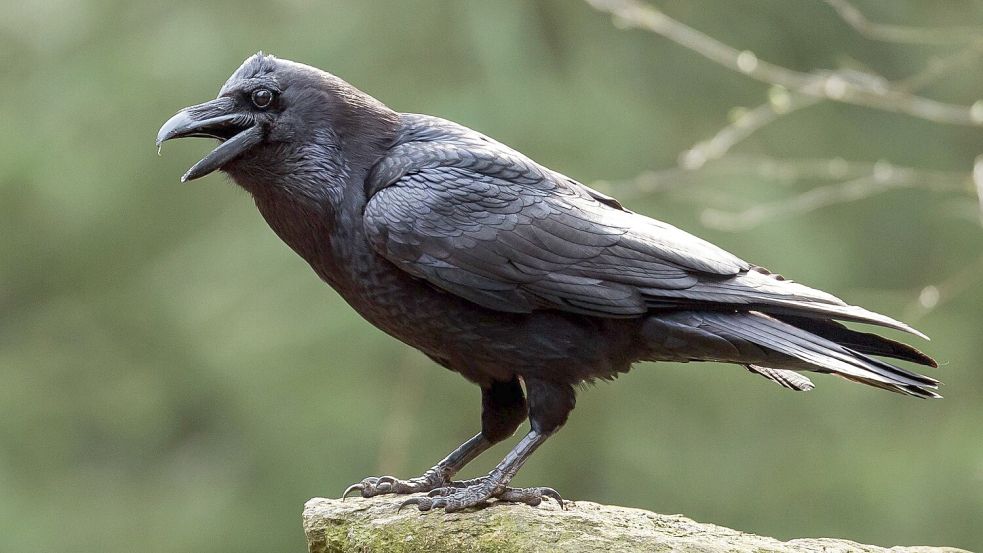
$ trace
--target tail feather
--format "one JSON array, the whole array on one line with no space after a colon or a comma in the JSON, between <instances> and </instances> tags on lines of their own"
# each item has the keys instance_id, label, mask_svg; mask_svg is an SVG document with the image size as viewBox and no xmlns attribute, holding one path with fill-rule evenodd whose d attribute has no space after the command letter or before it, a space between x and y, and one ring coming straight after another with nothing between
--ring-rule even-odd
<instances>
[{"instance_id":1,"label":"tail feather","mask_svg":"<svg viewBox=\"0 0 983 553\"><path fill-rule=\"evenodd\" d=\"M902 322L878 313L854 305L828 305L817 303L812 303L788 301L777 301L773 304L760 306L763 311L780 316L793 316L813 318L819 320L835 319L868 324L872 324L906 332L927 340L931 339L927 335Z\"/></svg>"},{"instance_id":2,"label":"tail feather","mask_svg":"<svg viewBox=\"0 0 983 553\"><path fill-rule=\"evenodd\" d=\"M760 267L724 280L713 280L701 281L690 288L679 290L641 290L654 307L673 307L673 301L684 304L687 300L702 303L709 302L716 305L724 304L745 309L763 312L780 317L787 316L825 321L833 319L877 325L903 331L927 339L926 335L902 322L855 305L849 305L832 295L770 273Z\"/></svg>"},{"instance_id":3,"label":"tail feather","mask_svg":"<svg viewBox=\"0 0 983 553\"><path fill-rule=\"evenodd\" d=\"M674 329L689 328L692 340L702 340L700 345L714 348L709 357L689 356L694 360L719 360L745 364L752 371L788 387L782 380L788 370L827 373L894 392L924 398L937 398L938 381L934 379L870 356L878 355L906 360L935 367L932 359L909 346L870 334L852 331L835 322L809 318L803 322L800 317L767 314L756 312L691 312L661 316L661 323ZM730 345L722 348L721 340ZM672 351L677 357L681 352Z\"/></svg>"},{"instance_id":4,"label":"tail feather","mask_svg":"<svg viewBox=\"0 0 983 553\"><path fill-rule=\"evenodd\" d=\"M936 368L938 366L935 360L912 346L874 334L854 331L835 321L827 319L816 319L798 316L782 315L774 315L775 318L849 348L860 353L894 358Z\"/></svg>"}]
</instances>

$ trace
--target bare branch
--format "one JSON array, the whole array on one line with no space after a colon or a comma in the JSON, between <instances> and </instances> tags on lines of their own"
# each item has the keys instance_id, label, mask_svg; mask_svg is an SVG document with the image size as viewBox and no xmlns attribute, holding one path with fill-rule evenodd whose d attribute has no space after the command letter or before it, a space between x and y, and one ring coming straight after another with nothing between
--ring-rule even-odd
<instances>
[{"instance_id":1,"label":"bare branch","mask_svg":"<svg viewBox=\"0 0 983 553\"><path fill-rule=\"evenodd\" d=\"M970 107L935 101L886 86L880 77L857 71L815 71L807 73L793 70L761 60L750 50L739 51L668 16L654 7L639 0L585 0L596 9L611 13L622 26L646 29L675 42L723 66L758 80L811 96L893 112L905 114L940 123L979 126L983 125L983 100Z\"/></svg>"},{"instance_id":2,"label":"bare branch","mask_svg":"<svg viewBox=\"0 0 983 553\"><path fill-rule=\"evenodd\" d=\"M983 28L964 27L930 28L923 28L903 26L870 22L859 9L854 6L847 0L825 0L838 14L841 18L862 35L873 40L888 42L915 44L948 44L964 42L978 42L983 34Z\"/></svg>"},{"instance_id":3,"label":"bare branch","mask_svg":"<svg viewBox=\"0 0 983 553\"><path fill-rule=\"evenodd\" d=\"M765 126L797 110L817 104L825 99L817 97L791 93L783 87L775 85L768 91L768 102L743 113L732 123L722 129L710 139L696 144L680 154L679 165L685 170L697 170L707 162L724 156L735 146ZM894 82L891 86L900 91L911 92L928 85L946 73L975 60L983 54L983 43L975 43L948 57L934 59L921 71L904 79ZM887 86L886 82L878 86Z\"/></svg>"},{"instance_id":4,"label":"bare branch","mask_svg":"<svg viewBox=\"0 0 983 553\"><path fill-rule=\"evenodd\" d=\"M821 98L799 94L791 94L782 87L775 86L769 93L769 101L738 116L734 122L720 130L710 139L696 144L680 155L679 165L686 170L696 170L703 166L706 162L721 158L736 145L763 127L792 112L822 102Z\"/></svg>"},{"instance_id":5,"label":"bare branch","mask_svg":"<svg viewBox=\"0 0 983 553\"><path fill-rule=\"evenodd\" d=\"M805 180L841 181L858 179L879 173L882 177L892 171L907 175L931 187L942 183L950 183L955 187L958 182L966 191L971 190L971 177L968 173L952 171L935 171L896 166L886 162L849 161L841 158L813 158L785 159L766 156L754 156L731 154L716 160L710 161L698 171L675 168L657 171L647 171L630 180L616 181L599 181L592 184L602 189L615 191L620 195L628 197L665 191L704 182L709 178L752 177L775 182L786 185Z\"/></svg>"},{"instance_id":6,"label":"bare branch","mask_svg":"<svg viewBox=\"0 0 983 553\"><path fill-rule=\"evenodd\" d=\"M739 115L736 120L719 131L710 139L698 143L681 153L679 159L679 166L686 170L698 170L707 162L723 157L735 146L765 126L797 110L820 103L823 99L817 97L791 93L783 87L775 85L768 91L768 102ZM943 75L979 58L983 53L983 43L976 43L950 56L932 59L923 70L904 79L892 83L882 82L878 86L891 86L900 91L912 92L930 84Z\"/></svg>"},{"instance_id":7,"label":"bare branch","mask_svg":"<svg viewBox=\"0 0 983 553\"><path fill-rule=\"evenodd\" d=\"M978 41L949 56L932 59L923 70L906 78L893 82L893 88L903 92L912 92L928 86L945 74L961 67L977 61L983 54L983 41ZM977 111L975 117L979 115L983 102L977 102L969 109Z\"/></svg>"},{"instance_id":8,"label":"bare branch","mask_svg":"<svg viewBox=\"0 0 983 553\"><path fill-rule=\"evenodd\" d=\"M868 174L837 183L821 186L791 197L774 202L759 204L740 212L734 213L708 208L701 213L701 222L709 227L732 231L749 229L771 219L802 214L833 205L864 199L900 188L918 188L941 192L964 192L970 189L971 177L967 174L921 170L894 166L884 160L871 165Z\"/></svg>"}]
</instances>

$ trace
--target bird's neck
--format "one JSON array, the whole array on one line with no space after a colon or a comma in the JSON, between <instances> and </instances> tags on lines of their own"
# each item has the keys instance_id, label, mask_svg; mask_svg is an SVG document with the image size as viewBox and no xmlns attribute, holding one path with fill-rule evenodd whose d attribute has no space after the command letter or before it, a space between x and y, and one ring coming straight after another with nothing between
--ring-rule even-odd
<instances>
[{"instance_id":1,"label":"bird's neck","mask_svg":"<svg viewBox=\"0 0 983 553\"><path fill-rule=\"evenodd\" d=\"M238 183L251 193L260 212L271 228L286 244L310 264L320 277L344 295L361 280L360 274L371 268L367 266L378 261L365 236L361 219L366 200L363 182L368 169L339 165L331 170L312 173L301 171L286 175L278 175L274 182L253 182L236 179ZM308 176L317 174L317 182L311 182Z\"/></svg>"},{"instance_id":2,"label":"bird's neck","mask_svg":"<svg viewBox=\"0 0 983 553\"><path fill-rule=\"evenodd\" d=\"M379 113L368 123L347 131L314 138L309 144L289 152L273 149L251 158L248 165L233 165L229 172L236 182L252 194L259 210L274 232L299 255L308 262L320 277L344 294L359 282L364 272L372 270L371 264L380 262L365 237L362 216L366 202L365 179L372 166L384 155L395 139L400 123L398 115L379 103L375 103Z\"/></svg>"}]
</instances>

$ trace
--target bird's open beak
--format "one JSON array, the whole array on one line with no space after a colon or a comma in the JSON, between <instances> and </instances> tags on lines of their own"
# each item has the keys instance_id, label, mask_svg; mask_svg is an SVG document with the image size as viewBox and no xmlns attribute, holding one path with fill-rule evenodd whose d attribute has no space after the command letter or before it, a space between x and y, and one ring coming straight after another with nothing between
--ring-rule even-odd
<instances>
[{"instance_id":1,"label":"bird's open beak","mask_svg":"<svg viewBox=\"0 0 983 553\"><path fill-rule=\"evenodd\" d=\"M251 115L236 112L234 101L230 98L223 97L205 103L183 109L168 120L159 130L156 141L158 147L165 141L176 138L191 137L209 137L219 139L222 143L194 165L182 176L181 181L185 182L202 177L219 169L262 141L264 132Z\"/></svg>"}]
</instances>

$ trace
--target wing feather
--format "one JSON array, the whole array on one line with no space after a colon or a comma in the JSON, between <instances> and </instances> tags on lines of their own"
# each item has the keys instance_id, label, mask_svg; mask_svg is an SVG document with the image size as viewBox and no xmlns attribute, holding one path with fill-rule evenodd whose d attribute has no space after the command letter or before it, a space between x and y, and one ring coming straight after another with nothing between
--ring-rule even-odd
<instances>
[{"instance_id":1,"label":"wing feather","mask_svg":"<svg viewBox=\"0 0 983 553\"><path fill-rule=\"evenodd\" d=\"M449 292L489 308L520 313L546 308L610 317L637 317L653 309L692 309L695 305L714 309L755 310L780 315L862 321L918 333L903 323L843 302L836 297L768 273L707 242L670 225L626 210L615 200L541 166L494 140L449 122L422 116L407 116L403 137L371 172L365 186L369 197L364 214L365 231L377 252L401 268Z\"/></svg>"}]
</instances>

